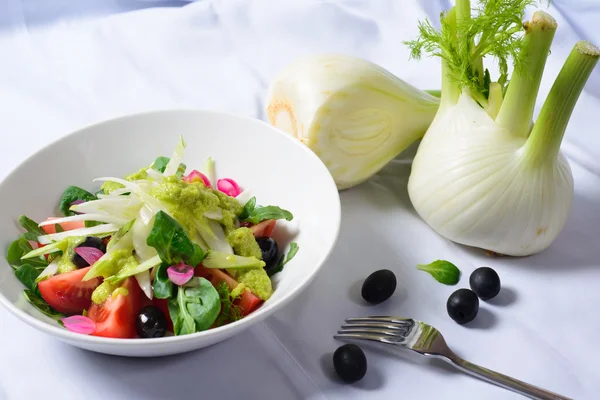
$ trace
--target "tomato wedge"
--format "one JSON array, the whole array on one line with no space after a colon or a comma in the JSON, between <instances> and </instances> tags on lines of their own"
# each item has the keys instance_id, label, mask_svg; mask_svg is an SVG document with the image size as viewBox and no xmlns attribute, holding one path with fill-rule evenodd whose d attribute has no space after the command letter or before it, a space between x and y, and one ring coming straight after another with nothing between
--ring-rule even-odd
<instances>
[{"instance_id":1,"label":"tomato wedge","mask_svg":"<svg viewBox=\"0 0 600 400\"><path fill-rule=\"evenodd\" d=\"M52 307L58 311L67 314L78 314L89 307L91 303L91 296L93 291L101 282L101 278L96 278L86 281L81 281L91 267L88 267L70 272L57 275L39 282L38 287L42 298Z\"/></svg>"},{"instance_id":2,"label":"tomato wedge","mask_svg":"<svg viewBox=\"0 0 600 400\"><path fill-rule=\"evenodd\" d=\"M98 336L116 338L133 338L136 336L135 319L140 309L143 293L134 277L130 277L124 281L121 287L127 289L128 295L118 294L115 296L112 295L100 305L92 304L88 311L87 316L95 322L96 326L93 336Z\"/></svg>"},{"instance_id":3,"label":"tomato wedge","mask_svg":"<svg viewBox=\"0 0 600 400\"><path fill-rule=\"evenodd\" d=\"M232 291L238 284L238 282L226 273L218 269L208 269L201 265L200 265L195 268L195 276L201 276L208 280L216 287L224 280L227 284ZM239 298L233 303L240 307L244 316L249 314L255 310L263 301L248 290L244 290Z\"/></svg>"},{"instance_id":4,"label":"tomato wedge","mask_svg":"<svg viewBox=\"0 0 600 400\"><path fill-rule=\"evenodd\" d=\"M59 224L64 231L74 230L75 229L84 228L85 226L85 222L83 221L72 221L70 222L64 222L60 224ZM51 224L53 225L45 225L41 227L46 233L47 234L52 234L56 233L55 225ZM54 217L51 217L46 220L46 221L50 221L58 218Z\"/></svg>"},{"instance_id":5,"label":"tomato wedge","mask_svg":"<svg viewBox=\"0 0 600 400\"><path fill-rule=\"evenodd\" d=\"M277 220L266 220L250 227L251 231L252 230L255 237L270 237L276 225Z\"/></svg>"}]
</instances>

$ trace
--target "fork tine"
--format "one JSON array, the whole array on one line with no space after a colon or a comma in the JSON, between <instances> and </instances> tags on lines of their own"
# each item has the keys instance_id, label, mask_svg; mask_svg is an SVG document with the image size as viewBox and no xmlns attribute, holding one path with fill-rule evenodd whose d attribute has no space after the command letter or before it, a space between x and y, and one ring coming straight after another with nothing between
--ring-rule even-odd
<instances>
[{"instance_id":1,"label":"fork tine","mask_svg":"<svg viewBox=\"0 0 600 400\"><path fill-rule=\"evenodd\" d=\"M370 317L365 317L347 318L345 321L348 323L376 322L392 324L396 324L400 326L404 326L408 327L414 325L414 320L410 319L406 319L397 317L383 316L368 316Z\"/></svg>"},{"instance_id":2,"label":"fork tine","mask_svg":"<svg viewBox=\"0 0 600 400\"><path fill-rule=\"evenodd\" d=\"M390 344L396 343L393 341L388 339L388 338L372 334L364 334L344 333L340 333L334 336L335 339L352 339L373 341L381 343Z\"/></svg>"},{"instance_id":3,"label":"fork tine","mask_svg":"<svg viewBox=\"0 0 600 400\"><path fill-rule=\"evenodd\" d=\"M359 322L355 323L346 324L342 325L342 328L378 328L395 330L402 331L407 331L411 327L397 324L382 323L376 322Z\"/></svg>"},{"instance_id":4,"label":"fork tine","mask_svg":"<svg viewBox=\"0 0 600 400\"><path fill-rule=\"evenodd\" d=\"M348 328L341 327L343 328L338 331L338 334L375 334L375 335L391 337L402 339L406 337L406 331L402 331L390 329L385 329L377 328L379 329L365 328L355 328L351 326Z\"/></svg>"}]
</instances>

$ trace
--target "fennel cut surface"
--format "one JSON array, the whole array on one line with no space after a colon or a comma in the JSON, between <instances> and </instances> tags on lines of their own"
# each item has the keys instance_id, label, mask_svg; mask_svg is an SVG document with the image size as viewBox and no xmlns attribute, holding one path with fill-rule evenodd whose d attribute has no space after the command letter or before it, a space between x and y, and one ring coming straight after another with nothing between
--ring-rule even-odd
<instances>
[{"instance_id":1,"label":"fennel cut surface","mask_svg":"<svg viewBox=\"0 0 600 400\"><path fill-rule=\"evenodd\" d=\"M434 117L439 105L439 99L410 85L378 65L363 59L346 55L325 54L309 56L295 61L282 70L270 85L267 98L267 113L271 124L292 135L309 147L325 164L335 180L338 189L348 189L371 177L424 134Z\"/></svg>"}]
</instances>

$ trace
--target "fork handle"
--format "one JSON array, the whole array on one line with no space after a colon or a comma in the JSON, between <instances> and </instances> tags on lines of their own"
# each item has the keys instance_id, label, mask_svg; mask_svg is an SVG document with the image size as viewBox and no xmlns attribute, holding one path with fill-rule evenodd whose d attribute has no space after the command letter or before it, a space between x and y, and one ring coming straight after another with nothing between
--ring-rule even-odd
<instances>
[{"instance_id":1,"label":"fork handle","mask_svg":"<svg viewBox=\"0 0 600 400\"><path fill-rule=\"evenodd\" d=\"M458 357L443 358L460 370L468 374L491 383L533 399L540 400L573 400L569 398L537 387L494 371L485 368L469 362Z\"/></svg>"}]
</instances>

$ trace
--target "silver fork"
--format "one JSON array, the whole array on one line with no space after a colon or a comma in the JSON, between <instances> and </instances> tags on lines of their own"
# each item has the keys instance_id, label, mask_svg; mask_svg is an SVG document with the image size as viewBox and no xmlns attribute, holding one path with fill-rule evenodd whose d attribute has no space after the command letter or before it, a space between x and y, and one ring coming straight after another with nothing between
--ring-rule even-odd
<instances>
[{"instance_id":1,"label":"silver fork","mask_svg":"<svg viewBox=\"0 0 600 400\"><path fill-rule=\"evenodd\" d=\"M435 328L420 321L392 316L374 316L370 317L349 318L333 338L340 339L353 339L366 340L389 344L414 351L422 355L442 359L463 372L488 382L531 398L542 400L573 400L564 396L559 395L474 364L460 358L449 348L440 332Z\"/></svg>"}]
</instances>

